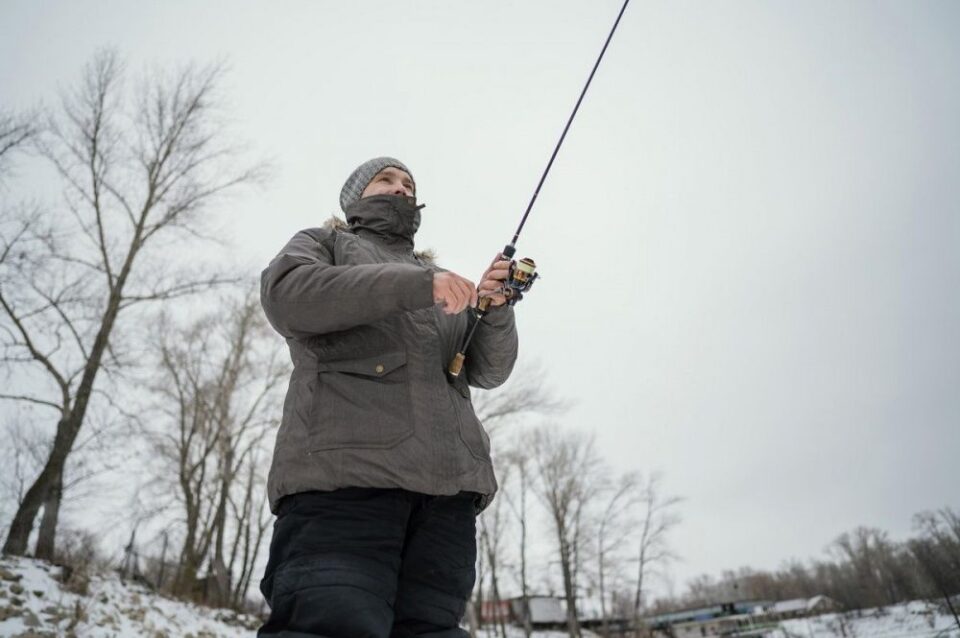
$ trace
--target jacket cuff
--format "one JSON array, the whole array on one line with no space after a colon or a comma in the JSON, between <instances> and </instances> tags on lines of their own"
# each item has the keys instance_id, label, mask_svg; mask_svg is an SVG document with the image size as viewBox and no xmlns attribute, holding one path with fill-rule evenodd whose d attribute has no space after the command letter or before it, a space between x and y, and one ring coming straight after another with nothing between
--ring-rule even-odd
<instances>
[{"instance_id":1,"label":"jacket cuff","mask_svg":"<svg viewBox=\"0 0 960 638\"><path fill-rule=\"evenodd\" d=\"M484 318L482 322L494 328L498 328L508 326L512 322L514 315L513 307L506 304L499 306L491 306Z\"/></svg>"}]
</instances>

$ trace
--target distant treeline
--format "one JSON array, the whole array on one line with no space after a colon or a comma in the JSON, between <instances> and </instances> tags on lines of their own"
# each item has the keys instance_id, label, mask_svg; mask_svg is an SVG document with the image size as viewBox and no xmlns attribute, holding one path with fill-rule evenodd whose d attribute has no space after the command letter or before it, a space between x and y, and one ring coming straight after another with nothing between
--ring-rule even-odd
<instances>
[{"instance_id":1,"label":"distant treeline","mask_svg":"<svg viewBox=\"0 0 960 638\"><path fill-rule=\"evenodd\" d=\"M960 593L960 513L949 507L937 511L919 513L914 518L916 536L904 542L891 541L887 533L879 529L862 527L841 535L828 548L828 558L804 564L792 561L776 571L755 570L749 567L724 572L719 579L704 575L693 580L683 596L658 600L655 607L658 612L739 599L782 600L827 595L845 610L880 607L915 599L940 599Z\"/></svg>"}]
</instances>

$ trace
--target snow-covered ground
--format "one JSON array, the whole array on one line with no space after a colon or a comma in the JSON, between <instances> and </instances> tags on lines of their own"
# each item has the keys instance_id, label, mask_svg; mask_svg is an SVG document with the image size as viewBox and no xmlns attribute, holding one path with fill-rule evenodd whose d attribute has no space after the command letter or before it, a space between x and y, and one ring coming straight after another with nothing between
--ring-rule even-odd
<instances>
[{"instance_id":1,"label":"snow-covered ground","mask_svg":"<svg viewBox=\"0 0 960 638\"><path fill-rule=\"evenodd\" d=\"M259 623L257 619L227 610L211 609L159 596L134 583L124 583L114 574L92 577L87 594L81 595L70 591L60 583L60 568L32 559L4 557L0 559L0 638L36 638L59 637L94 638L254 638ZM534 632L534 638L566 638L566 632ZM515 638L524 636L522 629L508 628L508 637ZM480 632L481 638L498 636L491 627L491 633ZM594 636L585 632L585 638Z\"/></svg>"},{"instance_id":2,"label":"snow-covered ground","mask_svg":"<svg viewBox=\"0 0 960 638\"><path fill-rule=\"evenodd\" d=\"M70 591L60 583L60 568L36 560L8 557L0 560L0 638L41 638L45 637L110 638L252 638L259 623L256 618L226 610L211 609L169 599L150 592L139 585L121 582L115 575L93 576L85 595ZM856 614L827 614L811 618L785 621L767 635L774 638L960 638L960 632L951 616L929 603L917 601L878 610L869 610ZM534 638L566 638L566 631L534 632ZM494 638L499 635L494 627L486 627L480 633L480 638ZM507 627L508 638L522 638L523 632L521 628Z\"/></svg>"},{"instance_id":3,"label":"snow-covered ground","mask_svg":"<svg viewBox=\"0 0 960 638\"><path fill-rule=\"evenodd\" d=\"M570 634L566 631L534 631L531 638L568 638ZM485 627L478 631L478 638L500 638L499 629L493 626ZM525 638L525 632L521 627L507 626L505 627L507 638ZM581 630L582 638L597 638L597 634L585 630Z\"/></svg>"},{"instance_id":4,"label":"snow-covered ground","mask_svg":"<svg viewBox=\"0 0 960 638\"><path fill-rule=\"evenodd\" d=\"M227 610L210 609L162 597L134 584L122 582L114 575L92 577L86 596L70 592L59 582L60 568L35 560L5 557L0 560L0 637L39 638L43 637L112 638L249 638L255 635L256 619Z\"/></svg>"},{"instance_id":5,"label":"snow-covered ground","mask_svg":"<svg viewBox=\"0 0 960 638\"><path fill-rule=\"evenodd\" d=\"M781 622L779 630L769 635L773 638L960 638L960 632L953 617L944 613L935 605L921 600L880 609L842 614L826 614L806 619L795 619Z\"/></svg>"}]
</instances>

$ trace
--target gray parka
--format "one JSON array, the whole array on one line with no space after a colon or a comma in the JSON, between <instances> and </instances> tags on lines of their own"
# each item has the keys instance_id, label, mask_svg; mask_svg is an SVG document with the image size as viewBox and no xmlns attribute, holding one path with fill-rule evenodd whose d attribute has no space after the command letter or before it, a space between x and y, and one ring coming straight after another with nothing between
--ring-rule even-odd
<instances>
[{"instance_id":1,"label":"gray parka","mask_svg":"<svg viewBox=\"0 0 960 638\"><path fill-rule=\"evenodd\" d=\"M490 458L489 439L472 408L469 385L490 389L505 382L517 357L517 336L512 307L493 308L480 325L470 347L464 372L454 381L445 372L472 320L470 312L447 316L434 304L432 278L438 268L414 255L413 238L420 222L420 209L411 198L385 195L362 199L346 208L348 229L314 228L297 232L261 275L261 303L272 326L286 339L294 365L267 485L273 511L282 496L303 491L358 487L400 488L435 495L472 491L484 496L478 506L485 507L497 489Z\"/></svg>"}]
</instances>

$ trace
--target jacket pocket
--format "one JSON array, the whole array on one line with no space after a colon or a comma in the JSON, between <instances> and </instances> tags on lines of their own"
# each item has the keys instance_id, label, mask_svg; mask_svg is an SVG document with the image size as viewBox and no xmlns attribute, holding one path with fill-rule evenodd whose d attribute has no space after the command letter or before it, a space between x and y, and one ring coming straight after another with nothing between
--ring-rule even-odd
<instances>
[{"instance_id":1,"label":"jacket pocket","mask_svg":"<svg viewBox=\"0 0 960 638\"><path fill-rule=\"evenodd\" d=\"M318 363L318 384L312 398L310 436L311 451L345 448L387 448L393 446L413 433L409 382L405 352L397 351L366 358Z\"/></svg>"},{"instance_id":2,"label":"jacket pocket","mask_svg":"<svg viewBox=\"0 0 960 638\"><path fill-rule=\"evenodd\" d=\"M470 389L462 375L450 382L451 388L450 397L455 409L459 423L459 432L461 440L473 458L487 463L491 463L489 438L483 426L475 414L470 398Z\"/></svg>"}]
</instances>

